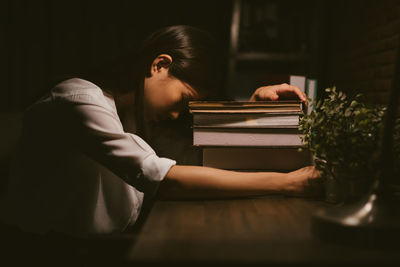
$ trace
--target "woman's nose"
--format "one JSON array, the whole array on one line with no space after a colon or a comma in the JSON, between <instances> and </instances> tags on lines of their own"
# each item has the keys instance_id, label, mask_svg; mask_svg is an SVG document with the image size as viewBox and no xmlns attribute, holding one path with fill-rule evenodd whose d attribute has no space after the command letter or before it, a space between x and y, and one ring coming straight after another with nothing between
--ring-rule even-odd
<instances>
[{"instance_id":1,"label":"woman's nose","mask_svg":"<svg viewBox=\"0 0 400 267\"><path fill-rule=\"evenodd\" d=\"M177 111L172 111L174 112L170 112L169 115L170 119L175 120L179 117L179 112Z\"/></svg>"}]
</instances>

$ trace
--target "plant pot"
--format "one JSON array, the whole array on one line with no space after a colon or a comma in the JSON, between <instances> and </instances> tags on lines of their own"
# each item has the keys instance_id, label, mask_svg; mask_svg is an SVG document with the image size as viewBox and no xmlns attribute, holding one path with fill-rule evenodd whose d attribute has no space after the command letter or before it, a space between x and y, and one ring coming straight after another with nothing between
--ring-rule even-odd
<instances>
[{"instance_id":1,"label":"plant pot","mask_svg":"<svg viewBox=\"0 0 400 267\"><path fill-rule=\"evenodd\" d=\"M330 203L334 203L349 202L354 201L366 194L369 188L371 179L367 177L360 176L356 177L345 173L335 172L329 172L323 177L325 188L325 200Z\"/></svg>"}]
</instances>

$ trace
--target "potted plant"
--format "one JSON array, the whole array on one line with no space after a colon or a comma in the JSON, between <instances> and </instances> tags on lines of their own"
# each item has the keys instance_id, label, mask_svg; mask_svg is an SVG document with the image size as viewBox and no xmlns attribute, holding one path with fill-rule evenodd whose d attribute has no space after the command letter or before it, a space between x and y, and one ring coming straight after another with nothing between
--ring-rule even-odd
<instances>
[{"instance_id":1,"label":"potted plant","mask_svg":"<svg viewBox=\"0 0 400 267\"><path fill-rule=\"evenodd\" d=\"M335 203L356 198L365 193L373 180L377 162L380 136L383 126L383 118L386 108L382 106L368 106L360 101L361 94L350 100L344 93L333 88L329 88L325 90L327 96L317 102L316 107L309 115L304 115L300 120L299 130L304 134L302 138L304 148L309 150L313 156L316 167L319 169L324 180L326 192L326 200ZM400 153L399 145L400 141L400 120L397 118L395 136L395 172L399 173Z\"/></svg>"}]
</instances>

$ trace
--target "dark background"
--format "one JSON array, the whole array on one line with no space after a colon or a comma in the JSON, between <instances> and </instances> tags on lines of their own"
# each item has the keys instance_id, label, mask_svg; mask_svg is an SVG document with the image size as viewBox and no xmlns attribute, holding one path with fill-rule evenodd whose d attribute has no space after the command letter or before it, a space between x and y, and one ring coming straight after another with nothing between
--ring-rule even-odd
<instances>
[{"instance_id":1,"label":"dark background","mask_svg":"<svg viewBox=\"0 0 400 267\"><path fill-rule=\"evenodd\" d=\"M2 4L6 8L1 8L2 27L4 27L2 42L4 46L2 50L4 57L2 61L2 94L0 108L4 111L19 110L24 108L52 86L54 82L71 73L77 73L101 64L127 50L136 48L144 37L160 27L178 24L186 24L202 28L211 32L222 46L221 51L227 51L230 26L231 1L227 0L213 1L133 1L124 0L100 1L95 0L83 1L70 0L52 1L32 1L10 0Z\"/></svg>"},{"instance_id":2,"label":"dark background","mask_svg":"<svg viewBox=\"0 0 400 267\"><path fill-rule=\"evenodd\" d=\"M51 87L54 83L67 74L79 72L107 61L123 51L135 48L146 35L158 28L169 25L184 24L196 26L210 31L219 42L223 59L228 59L232 4L232 0L206 1L130 1L126 0L100 1L91 0L87 1L66 0L54 1L44 0L34 1L9 0L2 1L0 10L1 26L1 86L0 111L21 111ZM295 12L290 11L290 7L302 3L309 9L318 5L318 19L309 26L319 28L316 36L318 43L318 51L312 51L315 63L312 75L319 80L319 90L334 85L347 92L364 92L367 101L377 103L385 102L393 74L399 28L399 13L400 5L398 0L332 1L291 1L285 0L288 12L282 14L281 21L296 16ZM273 68L279 65L282 71L290 70L293 63L272 63L263 67ZM297 31L287 32L288 40L294 42L303 38ZM222 67L221 72L225 78L226 68ZM303 73L307 75L308 71L304 69Z\"/></svg>"}]
</instances>

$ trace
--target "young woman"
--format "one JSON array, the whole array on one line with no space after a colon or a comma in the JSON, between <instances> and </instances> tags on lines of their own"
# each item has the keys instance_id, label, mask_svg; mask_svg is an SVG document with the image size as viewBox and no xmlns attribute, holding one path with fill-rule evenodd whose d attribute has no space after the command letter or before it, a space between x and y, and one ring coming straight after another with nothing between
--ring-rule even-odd
<instances>
[{"instance_id":1,"label":"young woman","mask_svg":"<svg viewBox=\"0 0 400 267\"><path fill-rule=\"evenodd\" d=\"M27 110L24 120L24 126L21 140L10 178L8 193L2 214L3 219L27 231L43 233L53 231L77 235L96 233L122 232L134 224L142 208L144 197L151 199L157 192L164 197L176 198L211 198L253 196L274 193L300 195L307 192L310 182L319 178L319 174L312 166L288 173L266 172L236 172L198 166L178 166L174 160L158 157L150 146L138 135L145 121L171 119L176 119L190 100L200 100L215 94L216 68L213 39L206 32L187 26L174 26L159 30L146 39L141 50L133 60L129 57L122 68L113 69L101 75L91 75L91 81L79 78L68 79L57 85L45 96ZM251 96L251 100L275 100L284 95L293 95L305 101L305 97L297 87L283 84L274 86L261 87Z\"/></svg>"}]
</instances>

